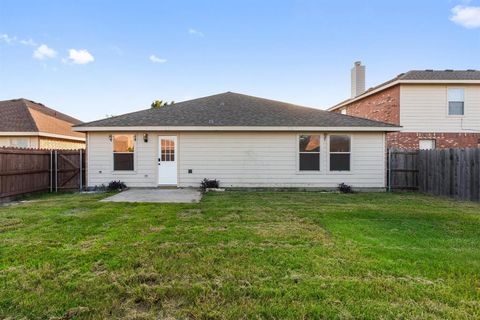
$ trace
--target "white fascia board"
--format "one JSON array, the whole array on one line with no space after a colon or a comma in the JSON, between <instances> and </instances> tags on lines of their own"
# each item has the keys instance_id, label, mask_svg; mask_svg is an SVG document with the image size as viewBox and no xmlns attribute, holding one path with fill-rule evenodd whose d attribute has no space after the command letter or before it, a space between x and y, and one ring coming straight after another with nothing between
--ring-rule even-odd
<instances>
[{"instance_id":1,"label":"white fascia board","mask_svg":"<svg viewBox=\"0 0 480 320\"><path fill-rule=\"evenodd\" d=\"M100 132L143 131L143 132L150 131L211 131L215 132L224 131L268 131L304 132L311 131L319 131L324 132L328 131L345 132L349 131L350 132L358 131L367 132L373 132L400 131L402 127L324 127L277 127L253 126L249 127L231 126L177 126L148 126L106 127L83 127L79 126L73 128L74 131L83 132Z\"/></svg>"},{"instance_id":2,"label":"white fascia board","mask_svg":"<svg viewBox=\"0 0 480 320\"><path fill-rule=\"evenodd\" d=\"M0 132L0 136L34 136L45 137L56 138L66 140L72 140L84 142L85 138L70 136L58 134L43 132Z\"/></svg>"}]
</instances>

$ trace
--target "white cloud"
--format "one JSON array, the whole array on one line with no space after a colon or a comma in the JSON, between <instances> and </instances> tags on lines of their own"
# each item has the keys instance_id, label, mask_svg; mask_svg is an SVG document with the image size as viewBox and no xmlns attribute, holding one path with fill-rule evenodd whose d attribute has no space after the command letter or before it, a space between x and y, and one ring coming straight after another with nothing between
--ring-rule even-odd
<instances>
[{"instance_id":1,"label":"white cloud","mask_svg":"<svg viewBox=\"0 0 480 320\"><path fill-rule=\"evenodd\" d=\"M12 42L16 41L16 37L11 37L7 34L0 34L0 39L1 41L6 43L9 44L14 43Z\"/></svg>"},{"instance_id":2,"label":"white cloud","mask_svg":"<svg viewBox=\"0 0 480 320\"><path fill-rule=\"evenodd\" d=\"M0 34L0 42L3 42L9 44L20 44L28 46L37 46L37 44L31 39L19 39L15 36L10 36L7 34Z\"/></svg>"},{"instance_id":3,"label":"white cloud","mask_svg":"<svg viewBox=\"0 0 480 320\"><path fill-rule=\"evenodd\" d=\"M150 60L151 61L155 63L163 63L167 62L167 60L162 58L160 58L152 54L149 58Z\"/></svg>"},{"instance_id":4,"label":"white cloud","mask_svg":"<svg viewBox=\"0 0 480 320\"><path fill-rule=\"evenodd\" d=\"M46 45L44 44L43 44L38 47L38 48L34 50L33 55L34 58L39 60L43 60L51 58L54 58L57 54L57 52Z\"/></svg>"},{"instance_id":5,"label":"white cloud","mask_svg":"<svg viewBox=\"0 0 480 320\"><path fill-rule=\"evenodd\" d=\"M37 46L37 44L31 39L27 39L29 40L19 40L19 43L23 45L30 46Z\"/></svg>"},{"instance_id":6,"label":"white cloud","mask_svg":"<svg viewBox=\"0 0 480 320\"><path fill-rule=\"evenodd\" d=\"M188 31L189 34L192 35L203 37L204 35L205 34L200 31L192 28L189 28Z\"/></svg>"},{"instance_id":7,"label":"white cloud","mask_svg":"<svg viewBox=\"0 0 480 320\"><path fill-rule=\"evenodd\" d=\"M451 21L464 27L469 29L476 28L480 27L480 7L468 6L462 5L458 5L451 9L453 15L450 18Z\"/></svg>"},{"instance_id":8,"label":"white cloud","mask_svg":"<svg viewBox=\"0 0 480 320\"><path fill-rule=\"evenodd\" d=\"M77 50L75 49L69 49L69 55L68 59L75 64L87 64L94 61L94 59L93 55L86 50L84 49ZM65 59L61 61L66 61Z\"/></svg>"}]
</instances>

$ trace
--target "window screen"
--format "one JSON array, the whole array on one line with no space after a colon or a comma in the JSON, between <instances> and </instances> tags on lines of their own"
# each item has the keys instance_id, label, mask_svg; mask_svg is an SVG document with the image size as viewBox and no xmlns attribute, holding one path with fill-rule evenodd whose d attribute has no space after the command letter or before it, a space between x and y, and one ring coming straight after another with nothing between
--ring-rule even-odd
<instances>
[{"instance_id":1,"label":"window screen","mask_svg":"<svg viewBox=\"0 0 480 320\"><path fill-rule=\"evenodd\" d=\"M299 171L320 171L320 135L299 135Z\"/></svg>"},{"instance_id":2,"label":"window screen","mask_svg":"<svg viewBox=\"0 0 480 320\"><path fill-rule=\"evenodd\" d=\"M134 135L113 135L113 147L114 167L114 171L130 171L134 170Z\"/></svg>"},{"instance_id":3,"label":"window screen","mask_svg":"<svg viewBox=\"0 0 480 320\"><path fill-rule=\"evenodd\" d=\"M350 158L351 154L350 136L346 135L330 135L330 171L350 171Z\"/></svg>"},{"instance_id":4,"label":"window screen","mask_svg":"<svg viewBox=\"0 0 480 320\"><path fill-rule=\"evenodd\" d=\"M451 115L464 115L464 89L462 88L449 88L448 91L448 114Z\"/></svg>"}]
</instances>

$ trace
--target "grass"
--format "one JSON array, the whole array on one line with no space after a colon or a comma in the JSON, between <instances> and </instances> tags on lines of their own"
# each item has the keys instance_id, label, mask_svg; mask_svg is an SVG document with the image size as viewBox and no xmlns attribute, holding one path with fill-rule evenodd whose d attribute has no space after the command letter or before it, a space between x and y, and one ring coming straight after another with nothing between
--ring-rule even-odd
<instances>
[{"instance_id":1,"label":"grass","mask_svg":"<svg viewBox=\"0 0 480 320\"><path fill-rule=\"evenodd\" d=\"M53 319L100 319L104 318L145 319L183 318L210 319L264 318L268 319L333 318L480 319L480 205L412 194L349 194L289 192L227 192L207 194L200 204L123 204L98 202L107 195L77 194L48 195L32 198L30 202L0 208L0 318Z\"/></svg>"}]
</instances>

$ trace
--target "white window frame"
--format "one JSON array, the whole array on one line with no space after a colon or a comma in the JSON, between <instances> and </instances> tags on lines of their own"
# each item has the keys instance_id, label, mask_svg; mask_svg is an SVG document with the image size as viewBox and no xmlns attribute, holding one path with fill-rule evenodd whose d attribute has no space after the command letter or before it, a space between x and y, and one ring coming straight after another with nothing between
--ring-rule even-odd
<instances>
[{"instance_id":1,"label":"white window frame","mask_svg":"<svg viewBox=\"0 0 480 320\"><path fill-rule=\"evenodd\" d=\"M347 115L347 108L342 108L340 112L341 114L346 115Z\"/></svg>"},{"instance_id":2,"label":"white window frame","mask_svg":"<svg viewBox=\"0 0 480 320\"><path fill-rule=\"evenodd\" d=\"M111 138L112 162L112 173L119 174L136 174L137 164L136 158L137 148L137 135L134 133L117 133L111 135L112 139ZM133 143L134 151L132 152L114 152L114 144L115 136L125 136L125 135L129 136L133 136ZM115 170L115 164L114 162L115 154L133 154L133 170Z\"/></svg>"},{"instance_id":3,"label":"white window frame","mask_svg":"<svg viewBox=\"0 0 480 320\"><path fill-rule=\"evenodd\" d=\"M15 138L10 138L10 142L9 140L10 146L18 148L29 148L31 147L31 143L30 138L24 138L19 137ZM25 140L27 143L26 147L21 147L20 145L20 147L13 143L13 141L17 140Z\"/></svg>"},{"instance_id":4,"label":"white window frame","mask_svg":"<svg viewBox=\"0 0 480 320\"><path fill-rule=\"evenodd\" d=\"M328 134L328 138L327 153L328 153L327 160L327 169L328 173L333 174L353 174L353 151L352 153L353 145L353 135L349 133L331 133L333 134ZM348 152L331 152L331 147L330 149L331 143L331 136L348 136L350 140L350 151ZM350 155L349 160L349 170L331 170L330 161L331 157L329 156L332 154L348 154Z\"/></svg>"},{"instance_id":5,"label":"white window frame","mask_svg":"<svg viewBox=\"0 0 480 320\"><path fill-rule=\"evenodd\" d=\"M424 138L426 139L421 138L423 139L419 139L419 149L422 150L432 150L436 149L436 139L432 139ZM421 142L423 141L428 141L433 142L433 148L429 149L422 149L421 146Z\"/></svg>"},{"instance_id":6,"label":"white window frame","mask_svg":"<svg viewBox=\"0 0 480 320\"><path fill-rule=\"evenodd\" d=\"M464 117L466 112L465 93L465 88L461 87L447 87L447 92L446 96L447 100L447 108L446 112L448 117L459 118ZM461 115L454 115L450 114L450 109L449 104L451 100L450 101L449 95L449 91L452 90L456 90L454 89L459 89L463 91L463 114ZM452 99L452 102L461 102L459 101L453 101Z\"/></svg>"},{"instance_id":7,"label":"white window frame","mask_svg":"<svg viewBox=\"0 0 480 320\"><path fill-rule=\"evenodd\" d=\"M295 140L296 146L296 170L297 174L321 174L322 170L322 146L324 143L322 140L324 136L322 133L301 133L296 135L296 142ZM319 169L317 170L300 170L300 154L303 153L308 153L306 154L318 153L319 155ZM320 141L319 150L318 152L301 152L300 149L300 137L302 136L319 136Z\"/></svg>"}]
</instances>

